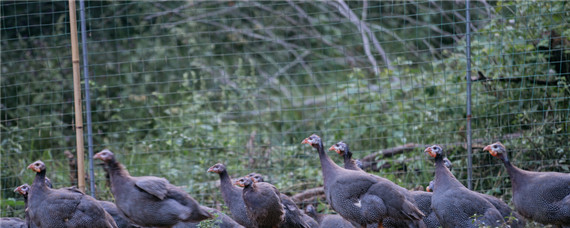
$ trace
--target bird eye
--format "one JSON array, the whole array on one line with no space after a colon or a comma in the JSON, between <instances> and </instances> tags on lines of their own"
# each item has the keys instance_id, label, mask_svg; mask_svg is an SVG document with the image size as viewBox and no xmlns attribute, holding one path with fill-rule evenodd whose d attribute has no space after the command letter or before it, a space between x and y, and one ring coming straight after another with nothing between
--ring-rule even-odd
<instances>
[{"instance_id":1,"label":"bird eye","mask_svg":"<svg viewBox=\"0 0 570 228\"><path fill-rule=\"evenodd\" d=\"M494 144L493 148L497 148L499 146L495 145Z\"/></svg>"},{"instance_id":2,"label":"bird eye","mask_svg":"<svg viewBox=\"0 0 570 228\"><path fill-rule=\"evenodd\" d=\"M436 150L437 150L437 146L436 148L435 146L431 149Z\"/></svg>"}]
</instances>

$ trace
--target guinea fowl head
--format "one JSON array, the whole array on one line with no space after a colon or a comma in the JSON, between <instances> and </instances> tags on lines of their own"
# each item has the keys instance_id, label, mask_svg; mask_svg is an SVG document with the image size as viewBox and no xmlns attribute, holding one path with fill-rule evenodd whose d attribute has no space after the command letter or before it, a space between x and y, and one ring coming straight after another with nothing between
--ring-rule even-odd
<instances>
[{"instance_id":1,"label":"guinea fowl head","mask_svg":"<svg viewBox=\"0 0 570 228\"><path fill-rule=\"evenodd\" d=\"M14 192L16 192L20 194L20 195L27 196L29 189L30 191L30 186L28 184L25 184L21 185L14 189Z\"/></svg>"},{"instance_id":2,"label":"guinea fowl head","mask_svg":"<svg viewBox=\"0 0 570 228\"><path fill-rule=\"evenodd\" d=\"M302 142L302 144L308 144L312 146L313 147L318 149L319 145L322 145L321 140L321 139L318 135L314 134L313 134L307 138L305 138Z\"/></svg>"},{"instance_id":3,"label":"guinea fowl head","mask_svg":"<svg viewBox=\"0 0 570 228\"><path fill-rule=\"evenodd\" d=\"M352 155L347 144L345 142L341 141L333 145L329 148L329 151L335 150L334 151L337 153L342 156L350 156Z\"/></svg>"},{"instance_id":4,"label":"guinea fowl head","mask_svg":"<svg viewBox=\"0 0 570 228\"><path fill-rule=\"evenodd\" d=\"M38 173L44 171L46 168L45 164L40 160L39 160L32 163L26 168L30 169L34 170L33 171Z\"/></svg>"},{"instance_id":5,"label":"guinea fowl head","mask_svg":"<svg viewBox=\"0 0 570 228\"><path fill-rule=\"evenodd\" d=\"M257 173L251 173L246 176L246 178L252 179L251 180L256 183L259 182L264 182L264 179L262 175Z\"/></svg>"},{"instance_id":6,"label":"guinea fowl head","mask_svg":"<svg viewBox=\"0 0 570 228\"><path fill-rule=\"evenodd\" d=\"M308 205L305 210L307 214L312 215L316 215L317 213L317 212L314 206L312 205Z\"/></svg>"},{"instance_id":7,"label":"guinea fowl head","mask_svg":"<svg viewBox=\"0 0 570 228\"><path fill-rule=\"evenodd\" d=\"M483 150L486 151L488 151L492 156L501 158L505 153L506 155L506 148L502 143L498 142L485 146Z\"/></svg>"},{"instance_id":8,"label":"guinea fowl head","mask_svg":"<svg viewBox=\"0 0 570 228\"><path fill-rule=\"evenodd\" d=\"M243 177L236 180L236 185L240 186L241 187L245 187L250 186L253 182L254 181L250 178L246 177Z\"/></svg>"},{"instance_id":9,"label":"guinea fowl head","mask_svg":"<svg viewBox=\"0 0 570 228\"><path fill-rule=\"evenodd\" d=\"M221 163L218 163L210 167L207 171L208 172L219 173L217 174L222 173L227 170L226 169L225 165Z\"/></svg>"},{"instance_id":10,"label":"guinea fowl head","mask_svg":"<svg viewBox=\"0 0 570 228\"><path fill-rule=\"evenodd\" d=\"M99 159L103 161L104 162L109 162L114 160L114 155L110 150L106 149L105 149L100 152L94 155L93 159Z\"/></svg>"},{"instance_id":11,"label":"guinea fowl head","mask_svg":"<svg viewBox=\"0 0 570 228\"><path fill-rule=\"evenodd\" d=\"M435 158L443 156L443 152L442 148L438 145L433 145L427 148L423 151L432 157Z\"/></svg>"},{"instance_id":12,"label":"guinea fowl head","mask_svg":"<svg viewBox=\"0 0 570 228\"><path fill-rule=\"evenodd\" d=\"M434 181L430 181L428 186L426 187L426 191L428 192L432 192L434 188Z\"/></svg>"}]
</instances>

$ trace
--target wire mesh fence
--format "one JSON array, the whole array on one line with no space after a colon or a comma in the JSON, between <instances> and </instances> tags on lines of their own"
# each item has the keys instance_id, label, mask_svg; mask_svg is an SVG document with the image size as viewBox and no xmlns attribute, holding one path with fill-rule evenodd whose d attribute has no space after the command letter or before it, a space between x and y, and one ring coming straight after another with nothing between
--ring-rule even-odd
<instances>
[{"instance_id":1,"label":"wire mesh fence","mask_svg":"<svg viewBox=\"0 0 570 228\"><path fill-rule=\"evenodd\" d=\"M133 175L159 175L182 187L204 205L222 208L216 175L205 171L216 162L224 162L233 178L252 172L262 173L283 192L291 195L322 185L319 160L315 151L300 145L303 138L315 132L323 138L325 146L344 140L366 169L410 189L426 185L433 177L433 164L422 152L426 145L442 144L454 165L454 175L466 184L467 170L465 122L466 114L465 2L455 1L338 1L192 1L186 2L86 1L87 49L89 64L94 151L109 148ZM509 149L513 162L520 167L531 170L569 172L570 53L569 26L570 6L567 2L527 1L488 2L484 1L471 2L472 99L473 177L474 190L498 196L510 202L510 181L500 162L482 151L483 146L500 139ZM49 177L56 187L75 185L75 142L68 2L52 1L2 1L1 159L1 216L22 216L23 201L11 191L20 184L32 182L34 175L25 168L38 158L46 162ZM96 166L96 194L98 198L111 199L103 170ZM323 199L303 198L303 203L319 204L321 210L326 208ZM332 156L340 164L340 157Z\"/></svg>"}]
</instances>

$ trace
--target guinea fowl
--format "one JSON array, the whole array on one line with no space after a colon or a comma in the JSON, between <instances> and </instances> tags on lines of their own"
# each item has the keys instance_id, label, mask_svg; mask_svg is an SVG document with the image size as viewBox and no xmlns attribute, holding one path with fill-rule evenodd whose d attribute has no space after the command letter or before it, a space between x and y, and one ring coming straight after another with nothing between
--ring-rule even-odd
<instances>
[{"instance_id":1,"label":"guinea fowl","mask_svg":"<svg viewBox=\"0 0 570 228\"><path fill-rule=\"evenodd\" d=\"M221 190L223 200L230 210L233 219L240 224L246 227L254 227L255 223L248 218L247 211L242 195L243 189L235 186L228 174L225 165L220 163L217 163L208 169L207 172L211 172L219 174L220 180L220 192Z\"/></svg>"},{"instance_id":2,"label":"guinea fowl","mask_svg":"<svg viewBox=\"0 0 570 228\"><path fill-rule=\"evenodd\" d=\"M426 153L435 158L435 173L434 192L432 198L432 208L435 212L440 223L444 227L478 227L483 225L493 227L500 226L505 222L497 209L483 197L476 193L464 187L445 166L443 158L443 151L441 147L436 144L425 149Z\"/></svg>"},{"instance_id":3,"label":"guinea fowl","mask_svg":"<svg viewBox=\"0 0 570 228\"><path fill-rule=\"evenodd\" d=\"M386 218L392 218L396 220L411 221L416 225L424 225L421 219L425 216L414 204L414 200L407 190L386 179L359 171L349 170L342 168L332 161L325 151L321 140L319 136L314 134L303 140L302 144L308 144L317 149L320 160L324 182L324 189L326 198L331 207L344 218L358 225L365 227L369 224L378 224L378 227L382 227L382 221Z\"/></svg>"},{"instance_id":4,"label":"guinea fowl","mask_svg":"<svg viewBox=\"0 0 570 228\"><path fill-rule=\"evenodd\" d=\"M431 200L432 194L421 191L410 191L409 194L411 194L415 201L415 205L423 212L425 216L422 221L425 223L426 227L430 227L436 228L441 226L435 214L431 208ZM352 158L352 154L347 143L341 141L329 147L329 150L333 150L344 158L344 168L346 169L364 172L357 164ZM400 227L407 226L404 221L398 221L392 218L388 218L383 221L383 227Z\"/></svg>"},{"instance_id":5,"label":"guinea fowl","mask_svg":"<svg viewBox=\"0 0 570 228\"><path fill-rule=\"evenodd\" d=\"M504 202L496 197L481 193L477 192L473 192L479 195L484 198L496 208L504 219L506 220L506 224L513 228L525 227L526 223L525 219L521 215L514 211ZM451 172L452 168L452 164L450 160L444 157L444 164ZM433 191L434 185L434 181L430 181L429 185L426 189L426 191Z\"/></svg>"},{"instance_id":6,"label":"guinea fowl","mask_svg":"<svg viewBox=\"0 0 570 228\"><path fill-rule=\"evenodd\" d=\"M283 221L285 212L280 197L279 191L272 185L264 182L254 183L252 179L248 178L241 178L236 181L236 185L243 187L242 196L247 209L248 218L256 222L258 228L277 228Z\"/></svg>"},{"instance_id":7,"label":"guinea fowl","mask_svg":"<svg viewBox=\"0 0 570 228\"><path fill-rule=\"evenodd\" d=\"M199 222L213 216L205 210L189 195L180 188L169 183L167 179L151 176L132 177L128 172L115 158L114 154L108 150L103 150L94 156L95 159L101 159L108 167L109 174L111 181L111 191L114 196L116 205L123 214L136 224L142 226L170 227L180 222Z\"/></svg>"},{"instance_id":8,"label":"guinea fowl","mask_svg":"<svg viewBox=\"0 0 570 228\"><path fill-rule=\"evenodd\" d=\"M216 217L213 222L212 221L207 224L212 226L211 227L226 228L241 228L245 227L239 224L227 215L215 209L203 206L201 207L205 210L206 210L212 214ZM172 227L175 228L199 228L205 226L203 225L205 224L200 225L200 222L186 222L182 223L179 223ZM206 220L202 222L206 222L209 220ZM206 227L210 226L205 225Z\"/></svg>"},{"instance_id":9,"label":"guinea fowl","mask_svg":"<svg viewBox=\"0 0 570 228\"><path fill-rule=\"evenodd\" d=\"M35 228L36 227L31 221L29 217L29 213L27 209L28 207L28 194L31 187L27 184L23 184L15 188L14 192L18 193L23 196L24 200L24 202L25 208L24 206L25 212L25 222L26 226L24 227L31 227Z\"/></svg>"},{"instance_id":10,"label":"guinea fowl","mask_svg":"<svg viewBox=\"0 0 570 228\"><path fill-rule=\"evenodd\" d=\"M308 216L306 216L304 212L298 208L295 202L288 196L280 192L280 198L284 209L285 215L283 223L279 226L282 228L306 228L311 227L308 223L314 224L317 222ZM244 178L249 178L253 180L253 183L264 182L263 176L257 173L250 173Z\"/></svg>"},{"instance_id":11,"label":"guinea fowl","mask_svg":"<svg viewBox=\"0 0 570 228\"><path fill-rule=\"evenodd\" d=\"M344 158L344 168L349 170L362 171L363 171L358 165L356 161L352 158L352 154L347 143L341 141L329 147L329 151L333 150Z\"/></svg>"},{"instance_id":12,"label":"guinea fowl","mask_svg":"<svg viewBox=\"0 0 570 228\"><path fill-rule=\"evenodd\" d=\"M41 161L36 161L27 167L36 172L36 176L28 193L28 209L30 220L38 227L118 227L113 219L101 206L95 199L74 188L54 189L49 188L46 184L45 178L46 174L46 165Z\"/></svg>"},{"instance_id":13,"label":"guinea fowl","mask_svg":"<svg viewBox=\"0 0 570 228\"><path fill-rule=\"evenodd\" d=\"M114 203L106 201L96 200L111 217L112 217L119 228L127 228L140 227L133 224L119 211ZM27 209L27 202L28 192L30 187L27 183L16 188L14 191L19 193L24 197L25 207ZM37 227L29 220L29 216L27 210L25 214L27 224L32 225L29 227ZM45 181L46 185L50 188L52 188L51 181L46 176ZM61 188L66 190L75 191L73 187L69 187L67 188Z\"/></svg>"},{"instance_id":14,"label":"guinea fowl","mask_svg":"<svg viewBox=\"0 0 570 228\"><path fill-rule=\"evenodd\" d=\"M334 214L326 215L328 214L322 214L318 213L314 207L315 206L309 205L308 205L306 209L306 214L307 214L317 221L317 222L321 228L327 228L331 227L340 228L354 228L354 226L348 221L342 218L341 216Z\"/></svg>"},{"instance_id":15,"label":"guinea fowl","mask_svg":"<svg viewBox=\"0 0 570 228\"><path fill-rule=\"evenodd\" d=\"M549 224L560 226L570 226L570 174L554 172L535 172L523 170L511 164L508 158L506 148L502 143L498 142L487 146L482 150L488 151L491 155L500 159L503 163L510 177L512 185L513 196L512 200L516 210L523 216L540 223Z\"/></svg>"}]
</instances>

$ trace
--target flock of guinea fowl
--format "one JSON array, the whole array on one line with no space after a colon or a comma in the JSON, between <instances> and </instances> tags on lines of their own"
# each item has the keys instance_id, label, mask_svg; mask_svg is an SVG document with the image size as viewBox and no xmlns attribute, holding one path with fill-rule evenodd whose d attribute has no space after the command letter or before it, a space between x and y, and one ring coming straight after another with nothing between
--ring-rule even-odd
<instances>
[{"instance_id":1,"label":"flock of guinea fowl","mask_svg":"<svg viewBox=\"0 0 570 228\"><path fill-rule=\"evenodd\" d=\"M14 190L24 196L26 206L25 221L12 218L2 218L0 227L101 227L266 227L271 228L294 227L493 227L524 227L529 220L558 227L570 227L570 174L553 172L535 172L519 169L510 163L505 146L498 142L487 146L483 149L502 161L511 179L514 210L498 198L467 189L451 173L450 162L444 157L443 149L437 145L427 147L424 152L435 159L435 178L427 189L432 191L409 191L387 179L362 171L353 159L347 143L340 141L329 148L344 157L344 168L338 165L327 155L320 137L314 134L301 141L317 149L321 165L326 201L337 214L319 214L311 204L303 212L288 196L281 194L276 187L264 181L260 174L252 173L233 182L223 164L219 163L209 168L208 172L219 174L222 197L232 216L226 215L218 210L202 206L185 191L169 183L167 179L151 176L132 177L125 167L118 162L111 151L103 150L93 157L103 161L105 170L110 179L110 186L115 202L99 201L73 187L53 189L46 175L46 165L41 161L34 162L27 167L37 173L31 187L25 184Z\"/></svg>"}]
</instances>

